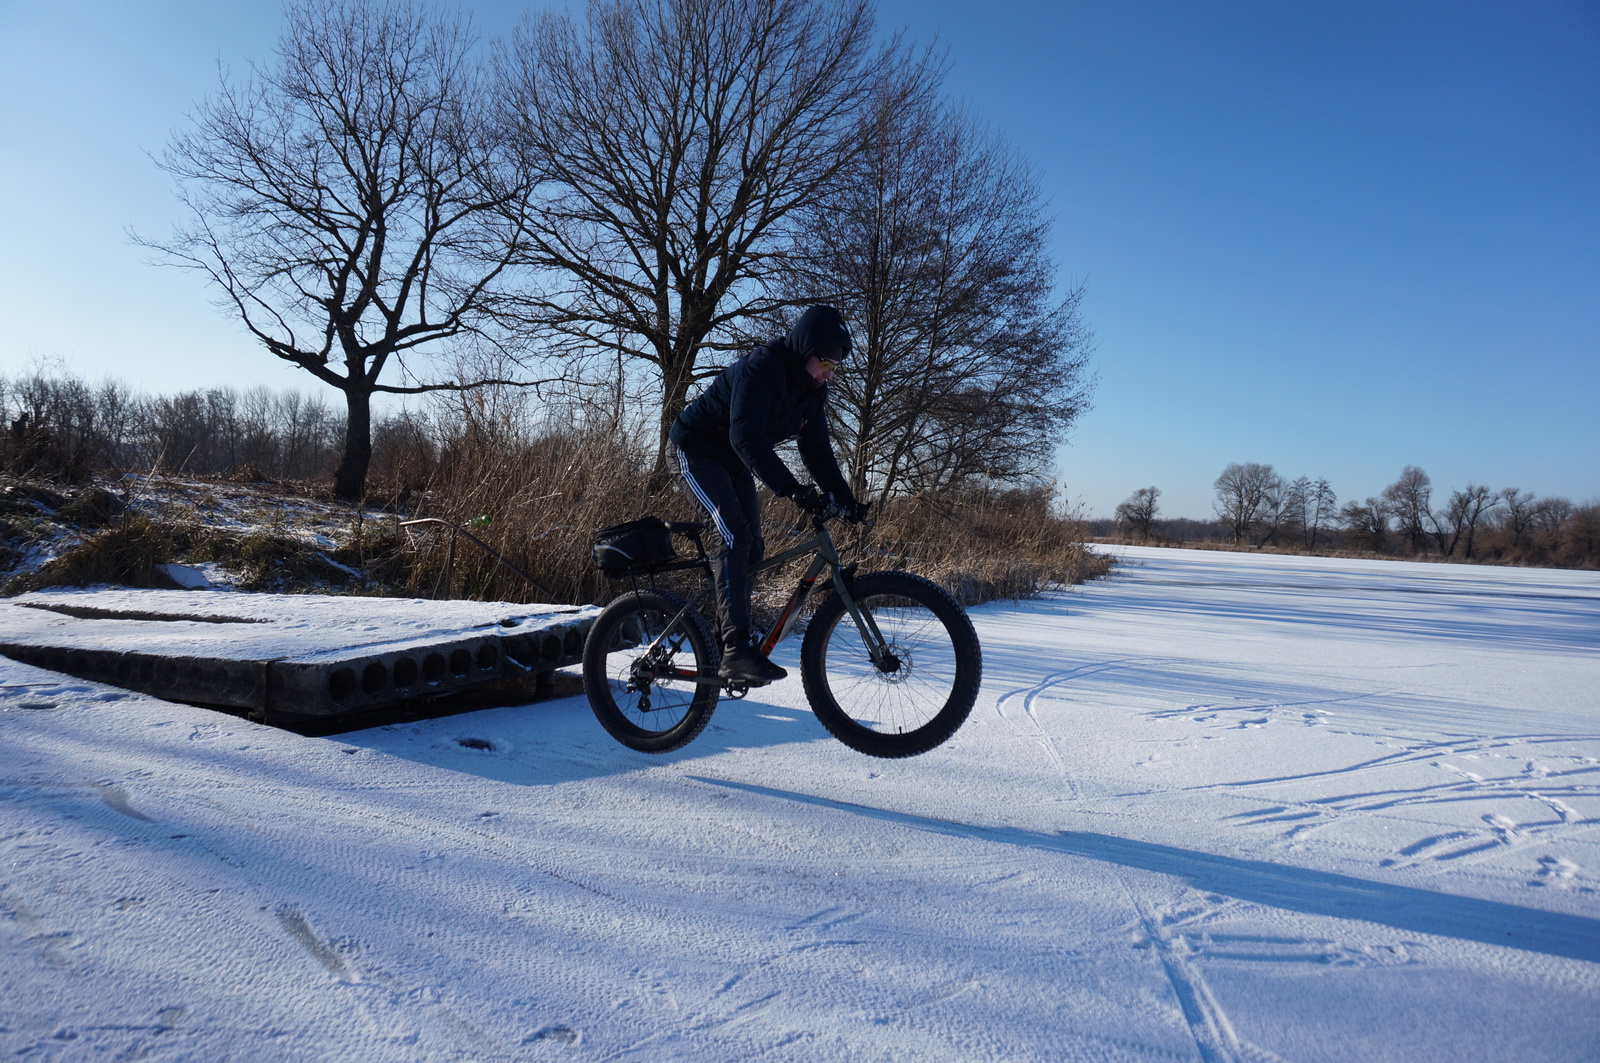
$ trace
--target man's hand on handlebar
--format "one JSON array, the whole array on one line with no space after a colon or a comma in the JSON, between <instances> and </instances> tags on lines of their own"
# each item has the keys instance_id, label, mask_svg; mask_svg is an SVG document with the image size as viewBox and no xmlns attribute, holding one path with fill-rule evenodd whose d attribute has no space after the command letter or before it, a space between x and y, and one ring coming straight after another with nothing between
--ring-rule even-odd
<instances>
[{"instance_id":1,"label":"man's hand on handlebar","mask_svg":"<svg viewBox=\"0 0 1600 1063\"><path fill-rule=\"evenodd\" d=\"M842 501L812 485L802 485L785 496L811 518L840 519L852 524L871 525L870 504L856 500Z\"/></svg>"},{"instance_id":2,"label":"man's hand on handlebar","mask_svg":"<svg viewBox=\"0 0 1600 1063\"><path fill-rule=\"evenodd\" d=\"M838 509L840 517L847 522L853 524L870 524L870 503L853 500L847 503L835 503Z\"/></svg>"},{"instance_id":3,"label":"man's hand on handlebar","mask_svg":"<svg viewBox=\"0 0 1600 1063\"><path fill-rule=\"evenodd\" d=\"M788 499L810 516L821 516L828 510L831 504L830 498L813 485L803 485L788 493Z\"/></svg>"}]
</instances>

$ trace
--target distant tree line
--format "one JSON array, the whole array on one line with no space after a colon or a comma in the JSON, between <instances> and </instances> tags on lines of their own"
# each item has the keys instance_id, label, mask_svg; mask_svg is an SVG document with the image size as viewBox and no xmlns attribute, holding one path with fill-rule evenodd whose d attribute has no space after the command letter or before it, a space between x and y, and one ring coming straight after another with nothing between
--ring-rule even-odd
<instances>
[{"instance_id":1,"label":"distant tree line","mask_svg":"<svg viewBox=\"0 0 1600 1063\"><path fill-rule=\"evenodd\" d=\"M153 396L134 393L126 384L112 379L93 386L71 375L38 373L15 378L0 377L0 472L81 482L96 474L157 471L198 475L243 474L253 478L309 480L325 477L335 468L342 446L344 419L316 397L258 387L242 391L216 388Z\"/></svg>"},{"instance_id":2,"label":"distant tree line","mask_svg":"<svg viewBox=\"0 0 1600 1063\"><path fill-rule=\"evenodd\" d=\"M1091 531L1140 542L1229 541L1239 546L1311 551L1341 549L1384 555L1579 567L1600 567L1600 502L1578 505L1563 497L1541 498L1513 486L1497 490L1471 483L1436 500L1430 477L1419 467L1407 465L1397 480L1378 494L1340 505L1328 481L1302 476L1288 481L1267 464L1229 464L1214 482L1216 522L1159 519L1159 488L1141 487L1117 507L1114 520L1093 522Z\"/></svg>"}]
</instances>

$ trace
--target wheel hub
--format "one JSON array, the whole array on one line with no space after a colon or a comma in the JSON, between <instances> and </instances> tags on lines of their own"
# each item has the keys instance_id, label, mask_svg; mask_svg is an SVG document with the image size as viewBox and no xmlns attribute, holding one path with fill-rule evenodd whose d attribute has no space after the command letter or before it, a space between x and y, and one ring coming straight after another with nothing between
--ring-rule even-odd
<instances>
[{"instance_id":1,"label":"wheel hub","mask_svg":"<svg viewBox=\"0 0 1600 1063\"><path fill-rule=\"evenodd\" d=\"M910 651L894 643L886 645L887 653L885 659L876 664L881 679L887 683L896 684L905 682L911 674L913 662Z\"/></svg>"}]
</instances>

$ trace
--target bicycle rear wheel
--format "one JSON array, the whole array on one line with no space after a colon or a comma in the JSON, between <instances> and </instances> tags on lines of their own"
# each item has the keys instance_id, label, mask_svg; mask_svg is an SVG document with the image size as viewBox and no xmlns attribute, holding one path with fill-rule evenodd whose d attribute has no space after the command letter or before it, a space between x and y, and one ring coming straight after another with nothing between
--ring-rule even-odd
<instances>
[{"instance_id":1,"label":"bicycle rear wheel","mask_svg":"<svg viewBox=\"0 0 1600 1063\"><path fill-rule=\"evenodd\" d=\"M921 754L949 739L969 715L981 684L982 656L976 632L961 605L931 581L907 573L878 571L855 579L850 590L859 608L873 620L894 658L881 667L870 659L867 640L836 593L823 600L812 619L801 647L803 685L815 714L831 734L855 750L877 757L896 758Z\"/></svg>"},{"instance_id":2,"label":"bicycle rear wheel","mask_svg":"<svg viewBox=\"0 0 1600 1063\"><path fill-rule=\"evenodd\" d=\"M602 726L621 743L641 752L660 753L678 749L697 736L708 723L718 699L719 687L695 680L716 677L718 658L700 617L693 609L678 617L685 603L678 595L660 591L630 592L609 604L595 621L585 645L583 661L584 689L592 709Z\"/></svg>"}]
</instances>

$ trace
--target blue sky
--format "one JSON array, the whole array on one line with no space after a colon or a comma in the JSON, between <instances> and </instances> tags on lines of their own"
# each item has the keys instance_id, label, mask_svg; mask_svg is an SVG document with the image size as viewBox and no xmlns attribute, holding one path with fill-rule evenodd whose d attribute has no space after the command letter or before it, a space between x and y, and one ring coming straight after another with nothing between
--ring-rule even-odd
<instances>
[{"instance_id":1,"label":"blue sky","mask_svg":"<svg viewBox=\"0 0 1600 1063\"><path fill-rule=\"evenodd\" d=\"M1067 492L1104 516L1135 487L1158 485L1166 514L1205 516L1215 475L1230 461L1271 463L1286 475L1327 476L1342 499L1377 493L1407 464L1422 465L1442 489L1477 481L1588 500L1600 492L1600 4L1590 0L1293 3L1181 2L1030 3L893 0L878 5L881 24L948 47L951 89L1035 163L1053 215L1062 280L1088 279L1085 314L1099 336L1097 396L1057 463ZM164 234L176 215L168 181L146 158L162 148L192 102L214 89L218 57L235 64L270 53L280 19L276 2L0 0L0 371L14 373L48 357L89 378L112 373L150 391L225 384L310 387L308 379L255 349L190 274L148 266L124 230ZM524 4L465 3L486 33L505 32Z\"/></svg>"}]
</instances>

